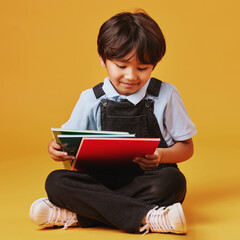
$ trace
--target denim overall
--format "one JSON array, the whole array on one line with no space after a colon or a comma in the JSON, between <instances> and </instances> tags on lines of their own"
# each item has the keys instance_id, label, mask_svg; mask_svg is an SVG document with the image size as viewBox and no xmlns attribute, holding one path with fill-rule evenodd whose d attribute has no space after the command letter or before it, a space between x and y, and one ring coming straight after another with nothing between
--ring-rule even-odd
<instances>
[{"instance_id":1,"label":"denim overall","mask_svg":"<svg viewBox=\"0 0 240 240\"><path fill-rule=\"evenodd\" d=\"M184 176L179 170L176 164L160 164L156 169L149 171L143 171L137 164L133 164L129 169L110 170L105 172L100 171L96 172L78 172L66 170L58 170L51 172L46 181L46 190L50 201L54 204L60 207L76 213L80 227L88 227L105 225L117 228L130 233L138 233L142 220L149 210L156 206L167 206L184 200L186 189L186 181ZM115 131L126 131L130 133L135 133L137 137L151 137L162 138L158 147L163 148L168 147L162 135L156 118L153 112L154 108L154 101L144 97L136 106L128 101L116 102L106 99L101 100L101 126L102 130ZM158 97L161 86L161 81L151 78L146 94ZM92 89L97 99L105 94L100 83Z\"/></svg>"}]
</instances>

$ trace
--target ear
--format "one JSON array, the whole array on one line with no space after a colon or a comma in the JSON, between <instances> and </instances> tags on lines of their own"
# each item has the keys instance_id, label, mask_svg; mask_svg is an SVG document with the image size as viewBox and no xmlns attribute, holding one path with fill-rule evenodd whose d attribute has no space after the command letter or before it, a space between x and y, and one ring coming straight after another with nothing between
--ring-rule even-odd
<instances>
[{"instance_id":1,"label":"ear","mask_svg":"<svg viewBox=\"0 0 240 240\"><path fill-rule=\"evenodd\" d=\"M99 57L100 63L103 68L106 68L106 65L104 61L100 55Z\"/></svg>"}]
</instances>

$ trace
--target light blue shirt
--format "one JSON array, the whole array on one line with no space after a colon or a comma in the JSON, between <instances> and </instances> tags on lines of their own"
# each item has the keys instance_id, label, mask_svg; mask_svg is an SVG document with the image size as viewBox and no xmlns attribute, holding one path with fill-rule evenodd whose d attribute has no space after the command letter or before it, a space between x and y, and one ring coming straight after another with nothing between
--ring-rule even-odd
<instances>
[{"instance_id":1,"label":"light blue shirt","mask_svg":"<svg viewBox=\"0 0 240 240\"><path fill-rule=\"evenodd\" d=\"M184 141L194 136L197 131L187 112L182 100L176 88L172 85L163 81L158 98L150 95L146 95L147 88L149 84L150 80L140 89L136 92L128 96L120 95L115 89L108 78L104 79L103 89L106 94L96 100L93 89L89 89L82 92L79 99L74 108L70 118L66 123L62 125L62 128L69 129L94 130L101 130L100 103L103 98L119 102L122 99L127 99L135 105L141 101L145 97L154 100L154 113L157 119L161 131L166 143L170 146L174 144L174 141Z\"/></svg>"}]
</instances>

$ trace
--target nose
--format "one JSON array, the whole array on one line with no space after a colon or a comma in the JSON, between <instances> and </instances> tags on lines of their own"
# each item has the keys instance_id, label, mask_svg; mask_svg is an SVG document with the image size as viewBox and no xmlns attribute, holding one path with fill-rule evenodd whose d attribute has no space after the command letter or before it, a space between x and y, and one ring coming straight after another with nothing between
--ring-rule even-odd
<instances>
[{"instance_id":1,"label":"nose","mask_svg":"<svg viewBox=\"0 0 240 240\"><path fill-rule=\"evenodd\" d=\"M128 68L125 75L125 78L130 81L133 81L137 79L137 74L135 70L131 68Z\"/></svg>"}]
</instances>

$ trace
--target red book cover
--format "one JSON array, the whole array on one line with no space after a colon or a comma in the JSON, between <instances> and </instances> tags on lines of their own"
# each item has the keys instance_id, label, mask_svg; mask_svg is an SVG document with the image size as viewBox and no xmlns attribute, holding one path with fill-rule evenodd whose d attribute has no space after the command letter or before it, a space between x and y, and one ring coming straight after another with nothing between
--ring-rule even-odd
<instances>
[{"instance_id":1,"label":"red book cover","mask_svg":"<svg viewBox=\"0 0 240 240\"><path fill-rule=\"evenodd\" d=\"M132 164L132 158L139 156L143 156L147 154L153 154L158 146L160 139L158 138L104 138L92 138L84 137L82 140L76 155L76 159L73 163L72 170L77 170L93 168L100 167L112 167L127 166L128 164Z\"/></svg>"}]
</instances>

